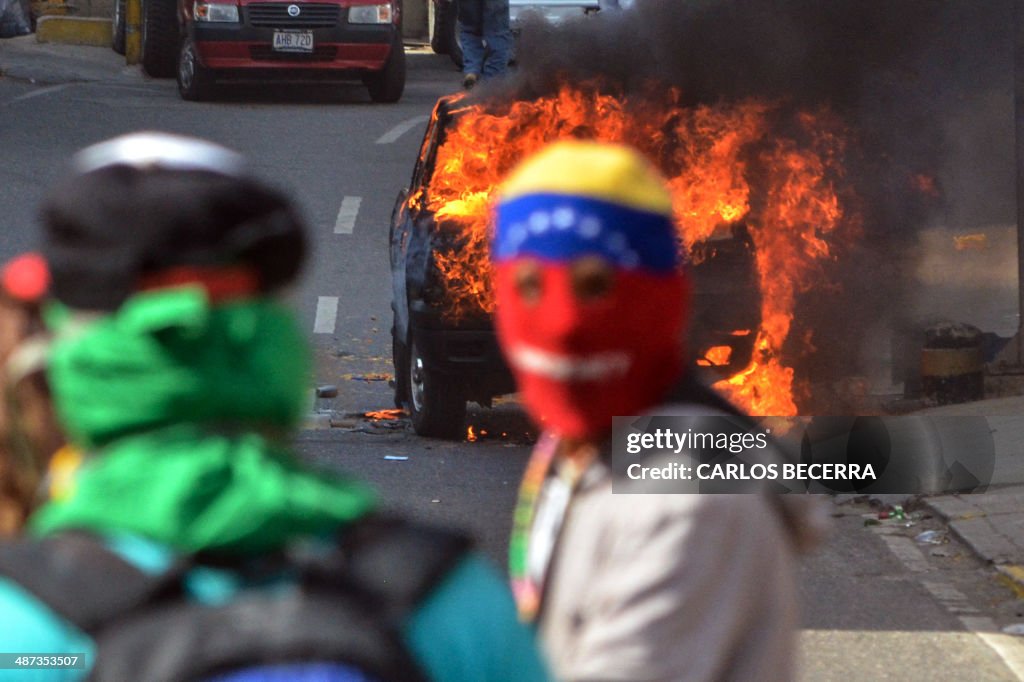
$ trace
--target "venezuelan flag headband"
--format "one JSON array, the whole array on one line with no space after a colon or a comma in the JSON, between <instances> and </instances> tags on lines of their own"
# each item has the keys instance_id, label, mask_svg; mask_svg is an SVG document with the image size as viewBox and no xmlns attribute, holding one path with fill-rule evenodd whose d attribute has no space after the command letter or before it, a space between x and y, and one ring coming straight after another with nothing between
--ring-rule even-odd
<instances>
[{"instance_id":1,"label":"venezuelan flag headband","mask_svg":"<svg viewBox=\"0 0 1024 682\"><path fill-rule=\"evenodd\" d=\"M671 197L662 178L640 154L627 147L587 142L562 142L552 145L517 168L501 188L496 209L492 255L495 265L496 324L502 348L517 379L528 413L552 432L571 437L599 436L610 430L612 416L635 414L655 405L681 371L689 286L672 217Z\"/></svg>"}]
</instances>

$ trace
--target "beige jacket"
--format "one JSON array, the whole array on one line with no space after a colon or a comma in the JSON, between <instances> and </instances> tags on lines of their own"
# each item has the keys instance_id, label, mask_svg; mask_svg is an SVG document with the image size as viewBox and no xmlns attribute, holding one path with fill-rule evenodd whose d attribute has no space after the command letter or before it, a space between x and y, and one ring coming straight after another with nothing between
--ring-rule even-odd
<instances>
[{"instance_id":1,"label":"beige jacket","mask_svg":"<svg viewBox=\"0 0 1024 682\"><path fill-rule=\"evenodd\" d=\"M761 495L612 494L610 470L598 461L585 473L566 512L554 559L547 572L547 586L539 624L542 641L557 676L563 680L600 680L771 681L792 679L798 610L794 543L776 503Z\"/></svg>"}]
</instances>

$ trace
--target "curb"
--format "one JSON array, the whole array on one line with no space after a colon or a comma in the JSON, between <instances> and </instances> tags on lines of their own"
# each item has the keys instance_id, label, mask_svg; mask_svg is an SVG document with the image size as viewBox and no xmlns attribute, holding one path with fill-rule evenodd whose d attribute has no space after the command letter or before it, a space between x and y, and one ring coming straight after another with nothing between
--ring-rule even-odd
<instances>
[{"instance_id":1,"label":"curb","mask_svg":"<svg viewBox=\"0 0 1024 682\"><path fill-rule=\"evenodd\" d=\"M1002 565L995 568L1000 574L1001 581L1009 587L1020 599L1024 599L1024 566L1016 565Z\"/></svg>"},{"instance_id":2,"label":"curb","mask_svg":"<svg viewBox=\"0 0 1024 682\"><path fill-rule=\"evenodd\" d=\"M86 17L46 16L39 18L36 28L36 41L40 43L51 43L71 45L80 45L100 47L110 47L112 39L112 27L111 20L106 18Z\"/></svg>"},{"instance_id":3,"label":"curb","mask_svg":"<svg viewBox=\"0 0 1024 682\"><path fill-rule=\"evenodd\" d=\"M1024 566L1018 563L1020 556L1020 548L1016 546L1002 533L997 529L999 517L1005 517L1009 510L1004 511L997 506L990 510L982 509L969 503L956 495L922 499L923 505L945 523L952 534L969 547L976 557L993 565L999 575L999 580L1016 593L1020 598L1024 598Z\"/></svg>"}]
</instances>

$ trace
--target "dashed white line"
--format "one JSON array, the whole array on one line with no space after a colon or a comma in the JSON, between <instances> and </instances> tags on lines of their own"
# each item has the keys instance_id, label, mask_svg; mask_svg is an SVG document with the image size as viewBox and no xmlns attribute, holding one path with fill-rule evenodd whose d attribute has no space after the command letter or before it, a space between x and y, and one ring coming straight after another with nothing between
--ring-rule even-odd
<instances>
[{"instance_id":1,"label":"dashed white line","mask_svg":"<svg viewBox=\"0 0 1024 682\"><path fill-rule=\"evenodd\" d=\"M982 617L960 616L960 620L966 628L977 636L994 651L1009 669L1020 679L1024 679L1024 649L1018 640L1011 636L999 632L997 626L991 618Z\"/></svg>"},{"instance_id":2,"label":"dashed white line","mask_svg":"<svg viewBox=\"0 0 1024 682\"><path fill-rule=\"evenodd\" d=\"M334 230L334 234L352 234L354 230L355 225L362 199L361 197L347 196L343 198L335 223Z\"/></svg>"},{"instance_id":3,"label":"dashed white line","mask_svg":"<svg viewBox=\"0 0 1024 682\"><path fill-rule=\"evenodd\" d=\"M922 584L945 609L957 616L964 628L982 640L1018 678L1024 680L1024 648L1018 639L1000 632L991 617L965 614L978 613L970 603L966 596L950 584L934 581L922 580ZM876 531L891 551L910 572L921 573L930 571L931 567L922 552L910 538Z\"/></svg>"},{"instance_id":4,"label":"dashed white line","mask_svg":"<svg viewBox=\"0 0 1024 682\"><path fill-rule=\"evenodd\" d=\"M314 333L319 334L330 334L334 333L336 324L339 297L319 296L317 303L316 314L314 324Z\"/></svg>"},{"instance_id":5,"label":"dashed white line","mask_svg":"<svg viewBox=\"0 0 1024 682\"><path fill-rule=\"evenodd\" d=\"M929 581L922 581L925 588L949 611L956 614L977 614L978 610L972 606L967 598L964 594L948 583ZM961 617L962 622L965 619Z\"/></svg>"},{"instance_id":6,"label":"dashed white line","mask_svg":"<svg viewBox=\"0 0 1024 682\"><path fill-rule=\"evenodd\" d=\"M422 115L407 120L395 126L376 141L377 144L388 144L393 143L406 133L416 126L429 120L429 115Z\"/></svg>"},{"instance_id":7,"label":"dashed white line","mask_svg":"<svg viewBox=\"0 0 1024 682\"><path fill-rule=\"evenodd\" d=\"M66 83L42 88L13 98L6 103L8 104L24 101L32 98L59 91L67 88L70 84Z\"/></svg>"},{"instance_id":8,"label":"dashed white line","mask_svg":"<svg viewBox=\"0 0 1024 682\"><path fill-rule=\"evenodd\" d=\"M928 562L911 539L903 536L889 535L881 535L882 539L896 557L912 572L919 573L928 572L931 568Z\"/></svg>"}]
</instances>

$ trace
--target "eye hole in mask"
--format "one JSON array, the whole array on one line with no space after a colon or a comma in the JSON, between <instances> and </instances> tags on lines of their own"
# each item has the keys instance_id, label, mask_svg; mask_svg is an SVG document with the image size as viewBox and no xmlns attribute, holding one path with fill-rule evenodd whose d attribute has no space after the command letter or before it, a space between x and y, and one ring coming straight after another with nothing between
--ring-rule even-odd
<instances>
[{"instance_id":1,"label":"eye hole in mask","mask_svg":"<svg viewBox=\"0 0 1024 682\"><path fill-rule=\"evenodd\" d=\"M515 275L515 290L524 303L528 305L535 305L539 302L543 292L543 278L540 265L537 261L530 259L525 259L516 266Z\"/></svg>"},{"instance_id":2,"label":"eye hole in mask","mask_svg":"<svg viewBox=\"0 0 1024 682\"><path fill-rule=\"evenodd\" d=\"M595 256L585 256L574 261L570 267L570 279L574 298L581 303L587 303L599 300L610 294L615 284L615 274L613 268L602 258ZM524 304L535 306L540 302L544 293L544 274L539 262L532 259L525 259L516 266L515 275L515 289Z\"/></svg>"},{"instance_id":3,"label":"eye hole in mask","mask_svg":"<svg viewBox=\"0 0 1024 682\"><path fill-rule=\"evenodd\" d=\"M615 278L613 269L604 259L594 256L586 256L574 262L571 267L571 278L574 296L581 302L585 303L599 300L610 294L614 286Z\"/></svg>"}]
</instances>

